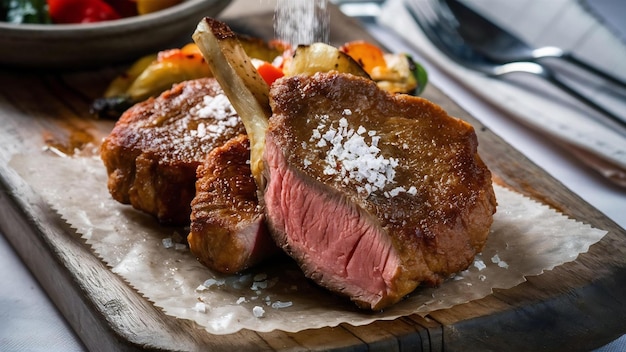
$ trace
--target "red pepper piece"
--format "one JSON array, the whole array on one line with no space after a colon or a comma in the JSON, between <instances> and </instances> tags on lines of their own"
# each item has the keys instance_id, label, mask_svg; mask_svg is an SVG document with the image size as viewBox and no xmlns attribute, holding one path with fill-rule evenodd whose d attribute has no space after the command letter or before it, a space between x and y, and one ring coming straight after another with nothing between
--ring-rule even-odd
<instances>
[{"instance_id":1,"label":"red pepper piece","mask_svg":"<svg viewBox=\"0 0 626 352\"><path fill-rule=\"evenodd\" d=\"M268 85L270 85L276 80L284 76L284 72L279 68L269 63L265 62L257 67L258 72Z\"/></svg>"},{"instance_id":2,"label":"red pepper piece","mask_svg":"<svg viewBox=\"0 0 626 352\"><path fill-rule=\"evenodd\" d=\"M72 23L82 23L97 22L118 19L122 17L108 4L101 0L47 0L51 19L53 23L63 24Z\"/></svg>"}]
</instances>

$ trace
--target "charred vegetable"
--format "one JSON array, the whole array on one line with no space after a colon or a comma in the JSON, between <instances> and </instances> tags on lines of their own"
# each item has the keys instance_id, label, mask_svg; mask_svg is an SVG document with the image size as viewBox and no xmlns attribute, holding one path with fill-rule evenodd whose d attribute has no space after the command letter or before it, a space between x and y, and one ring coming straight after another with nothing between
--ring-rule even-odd
<instances>
[{"instance_id":1,"label":"charred vegetable","mask_svg":"<svg viewBox=\"0 0 626 352\"><path fill-rule=\"evenodd\" d=\"M425 87L427 82L427 74L423 67L414 61L411 56L402 53L398 54L385 53L378 47L370 43L363 41L353 41L343 45L339 50L347 54L360 64L363 68L378 85L382 89L394 93L405 93L415 95L419 95Z\"/></svg>"},{"instance_id":2,"label":"charred vegetable","mask_svg":"<svg viewBox=\"0 0 626 352\"><path fill-rule=\"evenodd\" d=\"M189 44L180 49L173 49L162 51L157 54L145 56L137 61L126 71L113 80L105 92L103 97L95 100L91 107L92 113L96 114L101 118L117 118L129 107L136 103L157 95L170 88L173 84L192 79L211 76L211 72L202 55L195 44Z\"/></svg>"},{"instance_id":3,"label":"charred vegetable","mask_svg":"<svg viewBox=\"0 0 626 352\"><path fill-rule=\"evenodd\" d=\"M332 46L321 43L316 43L308 45L299 45L292 58L285 66L284 70L286 76L292 76L298 74L313 74L317 72L327 72L333 70L369 78L368 74L363 67L347 54Z\"/></svg>"},{"instance_id":4,"label":"charred vegetable","mask_svg":"<svg viewBox=\"0 0 626 352\"><path fill-rule=\"evenodd\" d=\"M210 68L205 61L196 43L191 43L179 49L171 49L162 51L157 54L147 56L138 60L126 71L112 81L102 97L94 101L91 107L91 112L102 118L117 118L129 107L136 103L157 95L170 88L173 84L192 79L212 76ZM245 52L251 57L267 62L272 62L276 57L280 57L289 46L279 41L266 42L260 39L246 36L238 36L237 38Z\"/></svg>"}]
</instances>

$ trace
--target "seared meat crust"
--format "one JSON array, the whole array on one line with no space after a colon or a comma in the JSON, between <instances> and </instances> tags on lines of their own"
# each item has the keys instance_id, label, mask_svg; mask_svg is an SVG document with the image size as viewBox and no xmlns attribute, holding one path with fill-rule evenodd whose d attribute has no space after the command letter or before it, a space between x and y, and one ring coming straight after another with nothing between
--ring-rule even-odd
<instances>
[{"instance_id":1,"label":"seared meat crust","mask_svg":"<svg viewBox=\"0 0 626 352\"><path fill-rule=\"evenodd\" d=\"M191 223L188 241L192 253L207 267L225 273L235 273L246 269L271 256L279 251L266 229L263 212L259 206L256 184L251 174L250 163L250 148L247 136L241 135L229 141L224 145L213 149L197 170L196 195L192 202Z\"/></svg>"},{"instance_id":2,"label":"seared meat crust","mask_svg":"<svg viewBox=\"0 0 626 352\"><path fill-rule=\"evenodd\" d=\"M244 126L216 81L212 77L179 83L158 97L149 99L132 107L121 116L110 134L104 141L101 148L101 157L107 169L108 175L108 188L114 199L157 217L160 222L168 224L189 224L190 204L195 194L196 169L212 149L245 132Z\"/></svg>"},{"instance_id":3,"label":"seared meat crust","mask_svg":"<svg viewBox=\"0 0 626 352\"><path fill-rule=\"evenodd\" d=\"M265 170L268 181L264 196L268 224L276 242L298 262L307 276L326 288L349 297L360 307L376 310L397 302L421 284L436 285L453 274L467 268L485 244L496 207L490 172L477 154L477 137L471 125L448 115L438 106L424 99L403 95L390 95L380 90L369 80L334 72L285 78L274 83L271 90L272 117L266 137Z\"/></svg>"}]
</instances>

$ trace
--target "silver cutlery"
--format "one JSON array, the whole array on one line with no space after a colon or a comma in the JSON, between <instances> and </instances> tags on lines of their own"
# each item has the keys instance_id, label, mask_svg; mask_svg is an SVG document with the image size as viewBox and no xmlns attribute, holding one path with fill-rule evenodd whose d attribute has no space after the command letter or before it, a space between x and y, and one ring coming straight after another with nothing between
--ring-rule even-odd
<instances>
[{"instance_id":1,"label":"silver cutlery","mask_svg":"<svg viewBox=\"0 0 626 352\"><path fill-rule=\"evenodd\" d=\"M484 54L469 44L459 32L459 20L451 10L446 0L422 0L418 1L405 1L404 3L409 13L425 34L436 47L450 58L462 66L492 77L499 77L514 73L525 73L539 76L609 118L615 123L626 128L626 120L619 116L585 95L574 87L570 82L559 77L548 67L538 62L526 60L503 62L498 62Z\"/></svg>"},{"instance_id":2,"label":"silver cutlery","mask_svg":"<svg viewBox=\"0 0 626 352\"><path fill-rule=\"evenodd\" d=\"M462 38L471 46L491 60L501 63L520 61L528 61L539 62L545 58L553 58L565 61L602 78L622 88L626 88L626 83L602 70L555 46L533 47L511 33L477 12L470 7L457 0L443 0L457 20L457 30Z\"/></svg>"}]
</instances>

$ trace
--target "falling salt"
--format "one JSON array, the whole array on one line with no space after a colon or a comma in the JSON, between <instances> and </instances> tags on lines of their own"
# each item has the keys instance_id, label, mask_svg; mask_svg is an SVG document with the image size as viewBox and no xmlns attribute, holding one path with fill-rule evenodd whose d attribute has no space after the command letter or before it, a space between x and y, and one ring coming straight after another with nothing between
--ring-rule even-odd
<instances>
[{"instance_id":1,"label":"falling salt","mask_svg":"<svg viewBox=\"0 0 626 352\"><path fill-rule=\"evenodd\" d=\"M325 43L329 42L330 14L328 0L278 0L275 8L274 17L274 27L275 37L280 39L295 46L299 44L310 44L316 42L321 42Z\"/></svg>"},{"instance_id":2,"label":"falling salt","mask_svg":"<svg viewBox=\"0 0 626 352\"><path fill-rule=\"evenodd\" d=\"M237 301L236 300L236 304L241 304L245 302L246 301L245 297L239 297Z\"/></svg>"}]
</instances>

